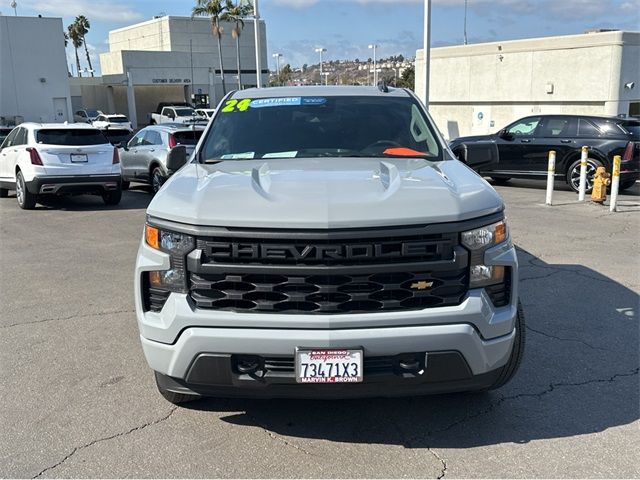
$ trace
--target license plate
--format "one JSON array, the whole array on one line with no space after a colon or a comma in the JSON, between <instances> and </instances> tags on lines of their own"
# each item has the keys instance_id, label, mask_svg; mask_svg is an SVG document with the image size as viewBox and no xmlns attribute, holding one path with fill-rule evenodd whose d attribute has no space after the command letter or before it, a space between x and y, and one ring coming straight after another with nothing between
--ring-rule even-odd
<instances>
[{"instance_id":1,"label":"license plate","mask_svg":"<svg viewBox=\"0 0 640 480\"><path fill-rule=\"evenodd\" d=\"M76 163L84 163L88 162L88 158L86 154L70 154L71 160L71 162Z\"/></svg>"},{"instance_id":2,"label":"license plate","mask_svg":"<svg viewBox=\"0 0 640 480\"><path fill-rule=\"evenodd\" d=\"M363 354L362 350L342 350L298 349L296 352L296 381L299 383L355 383L363 381Z\"/></svg>"}]
</instances>

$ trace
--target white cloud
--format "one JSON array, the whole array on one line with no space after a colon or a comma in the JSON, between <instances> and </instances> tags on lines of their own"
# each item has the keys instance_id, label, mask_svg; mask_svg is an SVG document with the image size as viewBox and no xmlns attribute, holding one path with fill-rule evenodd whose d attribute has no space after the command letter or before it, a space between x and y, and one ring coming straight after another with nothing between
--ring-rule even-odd
<instances>
[{"instance_id":1,"label":"white cloud","mask_svg":"<svg viewBox=\"0 0 640 480\"><path fill-rule=\"evenodd\" d=\"M84 15L91 20L126 22L131 22L140 20L144 18L142 14L124 3L116 1L100 0L21 0L21 5L39 14L66 17L74 17L78 15Z\"/></svg>"}]
</instances>

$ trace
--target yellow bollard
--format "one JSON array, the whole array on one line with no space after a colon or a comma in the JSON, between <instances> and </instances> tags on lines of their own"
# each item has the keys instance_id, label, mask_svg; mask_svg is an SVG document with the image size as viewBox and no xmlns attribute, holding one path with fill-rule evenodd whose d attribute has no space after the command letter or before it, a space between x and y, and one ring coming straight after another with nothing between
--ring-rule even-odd
<instances>
[{"instance_id":1,"label":"yellow bollard","mask_svg":"<svg viewBox=\"0 0 640 480\"><path fill-rule=\"evenodd\" d=\"M615 155L613 163L613 170L611 187L611 191L610 212L615 212L617 209L617 200L619 188L621 156Z\"/></svg>"},{"instance_id":2,"label":"yellow bollard","mask_svg":"<svg viewBox=\"0 0 640 480\"><path fill-rule=\"evenodd\" d=\"M579 179L579 201L584 201L585 197L586 188L587 166L587 162L589 146L583 146L581 150L580 176Z\"/></svg>"},{"instance_id":3,"label":"yellow bollard","mask_svg":"<svg viewBox=\"0 0 640 480\"><path fill-rule=\"evenodd\" d=\"M546 189L546 205L552 205L553 192L555 176L555 172L556 152L552 150L549 151L548 164L547 191Z\"/></svg>"}]
</instances>

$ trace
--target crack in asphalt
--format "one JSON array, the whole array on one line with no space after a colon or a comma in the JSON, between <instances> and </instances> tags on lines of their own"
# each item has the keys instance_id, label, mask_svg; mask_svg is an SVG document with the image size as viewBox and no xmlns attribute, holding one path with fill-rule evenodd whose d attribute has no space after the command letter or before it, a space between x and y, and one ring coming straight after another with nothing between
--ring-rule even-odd
<instances>
[{"instance_id":1,"label":"crack in asphalt","mask_svg":"<svg viewBox=\"0 0 640 480\"><path fill-rule=\"evenodd\" d=\"M112 311L89 313L91 314L84 313L80 313L68 316L62 317L56 317L37 320L25 322L20 322L2 326L0 326L0 329L4 329L18 326L29 325L48 322L54 321L67 320L78 318L83 318L116 314L125 313L135 313L135 310L119 310L117 311Z\"/></svg>"},{"instance_id":2,"label":"crack in asphalt","mask_svg":"<svg viewBox=\"0 0 640 480\"><path fill-rule=\"evenodd\" d=\"M582 340L569 338L564 338L549 334L543 331L539 330L533 328L526 324L525 328L530 331L549 338L561 341L573 342L582 344L592 349L610 352L612 350L601 347L597 347L590 344Z\"/></svg>"},{"instance_id":3,"label":"crack in asphalt","mask_svg":"<svg viewBox=\"0 0 640 480\"><path fill-rule=\"evenodd\" d=\"M277 435L267 428L260 423L255 417L245 410L245 415L258 427L267 433L269 437L273 439L281 442L288 446L293 448L307 455L314 456L314 454L303 448L295 444L290 442L284 438Z\"/></svg>"},{"instance_id":4,"label":"crack in asphalt","mask_svg":"<svg viewBox=\"0 0 640 480\"><path fill-rule=\"evenodd\" d=\"M55 464L45 468L36 475L30 478L34 479L39 478L44 474L60 466L72 457L78 452L99 443L128 435L134 432L139 431L151 426L156 425L169 419L177 409L179 407L175 406L170 409L169 413L158 419L143 424L130 429L129 430L94 440L78 447L74 447L71 452Z\"/></svg>"},{"instance_id":5,"label":"crack in asphalt","mask_svg":"<svg viewBox=\"0 0 640 480\"><path fill-rule=\"evenodd\" d=\"M496 402L491 404L486 408L482 410L450 424L440 429L432 431L428 431L425 436L426 437L445 432L455 427L468 421L487 414L503 403L509 401L532 397L539 398L548 394L561 387L576 387L600 383L611 383L620 378L635 376L640 372L640 368L637 368L627 373L620 373L604 379L594 379L581 382L570 382L550 383L548 387L543 391L532 393L525 393L509 396L503 396Z\"/></svg>"},{"instance_id":6,"label":"crack in asphalt","mask_svg":"<svg viewBox=\"0 0 640 480\"><path fill-rule=\"evenodd\" d=\"M442 464L442 468L440 474L436 477L438 480L443 478L446 474L447 469L447 465L446 460L436 453L432 448L428 447L427 450Z\"/></svg>"}]
</instances>

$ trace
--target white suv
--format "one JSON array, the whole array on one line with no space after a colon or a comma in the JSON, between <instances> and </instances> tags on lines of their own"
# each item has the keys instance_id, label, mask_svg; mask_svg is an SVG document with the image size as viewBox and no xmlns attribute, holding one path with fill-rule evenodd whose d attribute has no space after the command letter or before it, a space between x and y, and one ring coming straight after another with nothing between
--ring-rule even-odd
<instances>
[{"instance_id":1,"label":"white suv","mask_svg":"<svg viewBox=\"0 0 640 480\"><path fill-rule=\"evenodd\" d=\"M19 206L24 209L33 209L40 195L91 194L101 195L106 205L117 205L121 198L121 170L118 152L109 142L99 130L89 125L79 124L53 124L23 123L11 131L0 147L0 197L7 197L9 190L15 190Z\"/></svg>"}]
</instances>

